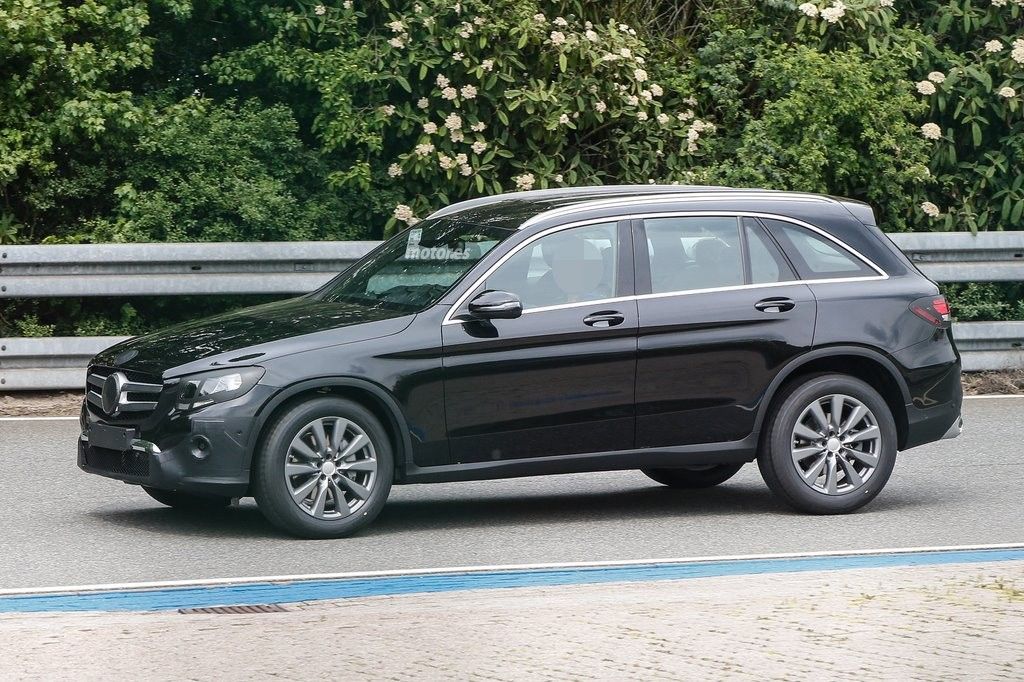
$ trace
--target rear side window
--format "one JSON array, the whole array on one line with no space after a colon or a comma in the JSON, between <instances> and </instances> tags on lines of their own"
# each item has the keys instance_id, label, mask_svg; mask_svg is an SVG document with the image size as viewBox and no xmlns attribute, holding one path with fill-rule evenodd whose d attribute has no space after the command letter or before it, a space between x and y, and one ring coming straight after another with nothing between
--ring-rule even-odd
<instances>
[{"instance_id":1,"label":"rear side window","mask_svg":"<svg viewBox=\"0 0 1024 682\"><path fill-rule=\"evenodd\" d=\"M752 218L743 218L743 227L748 249L750 268L750 284L765 284L779 282L793 281L797 278L791 267L778 247L757 220Z\"/></svg>"},{"instance_id":2,"label":"rear side window","mask_svg":"<svg viewBox=\"0 0 1024 682\"><path fill-rule=\"evenodd\" d=\"M803 279L816 279L836 277L847 277L870 276L878 274L860 259L836 243L809 230L789 222L772 219L762 219L782 246Z\"/></svg>"},{"instance_id":3,"label":"rear side window","mask_svg":"<svg viewBox=\"0 0 1024 682\"><path fill-rule=\"evenodd\" d=\"M645 219L652 294L740 285L744 284L744 271L738 221L736 217L693 217Z\"/></svg>"}]
</instances>

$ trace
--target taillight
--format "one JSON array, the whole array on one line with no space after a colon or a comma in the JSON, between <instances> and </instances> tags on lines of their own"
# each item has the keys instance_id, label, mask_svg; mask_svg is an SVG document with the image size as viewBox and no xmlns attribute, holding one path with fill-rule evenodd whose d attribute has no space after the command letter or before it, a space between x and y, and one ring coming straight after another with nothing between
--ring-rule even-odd
<instances>
[{"instance_id":1,"label":"taillight","mask_svg":"<svg viewBox=\"0 0 1024 682\"><path fill-rule=\"evenodd\" d=\"M915 315L936 327L946 326L950 320L950 312L948 303L943 296L935 296L931 297L924 297L916 300L910 305L910 309Z\"/></svg>"}]
</instances>

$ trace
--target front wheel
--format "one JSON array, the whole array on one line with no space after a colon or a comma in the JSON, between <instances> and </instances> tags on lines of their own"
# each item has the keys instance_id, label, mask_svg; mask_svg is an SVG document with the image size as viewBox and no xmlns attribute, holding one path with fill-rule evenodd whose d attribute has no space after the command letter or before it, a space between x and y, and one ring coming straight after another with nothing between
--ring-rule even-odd
<instances>
[{"instance_id":1,"label":"front wheel","mask_svg":"<svg viewBox=\"0 0 1024 682\"><path fill-rule=\"evenodd\" d=\"M374 415L356 403L336 397L320 397L296 405L281 414L273 423L254 462L253 489L260 510L272 524L296 536L308 538L338 538L348 536L371 522L380 512L390 491L394 469L392 449L386 432Z\"/></svg>"},{"instance_id":2,"label":"front wheel","mask_svg":"<svg viewBox=\"0 0 1024 682\"><path fill-rule=\"evenodd\" d=\"M814 514L838 514L851 512L870 502L883 488L893 469L897 451L897 433L891 410L877 391L861 380L841 374L824 374L810 377L785 389L769 416L758 464L763 477L771 490L796 510Z\"/></svg>"},{"instance_id":3,"label":"front wheel","mask_svg":"<svg viewBox=\"0 0 1024 682\"><path fill-rule=\"evenodd\" d=\"M641 471L650 478L661 484L674 488L685 489L696 489L712 487L723 483L731 478L742 468L743 464L733 464L711 465L699 467L642 469Z\"/></svg>"}]
</instances>

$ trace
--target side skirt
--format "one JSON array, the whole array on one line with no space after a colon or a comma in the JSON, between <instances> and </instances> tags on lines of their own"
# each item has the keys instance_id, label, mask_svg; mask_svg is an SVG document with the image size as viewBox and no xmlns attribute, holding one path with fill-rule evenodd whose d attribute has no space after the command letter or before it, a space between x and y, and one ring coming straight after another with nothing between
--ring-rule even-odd
<instances>
[{"instance_id":1,"label":"side skirt","mask_svg":"<svg viewBox=\"0 0 1024 682\"><path fill-rule=\"evenodd\" d=\"M756 457L757 435L742 440L719 443L567 455L421 467L411 463L406 466L405 476L395 483L404 484L483 480L557 474L636 469L652 467L678 467L751 462Z\"/></svg>"}]
</instances>

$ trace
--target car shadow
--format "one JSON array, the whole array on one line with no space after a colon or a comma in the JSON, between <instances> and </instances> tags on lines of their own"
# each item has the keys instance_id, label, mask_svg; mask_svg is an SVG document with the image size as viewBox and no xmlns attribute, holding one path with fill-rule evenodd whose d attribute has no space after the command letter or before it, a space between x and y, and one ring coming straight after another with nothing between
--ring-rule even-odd
<instances>
[{"instance_id":1,"label":"car shadow","mask_svg":"<svg viewBox=\"0 0 1024 682\"><path fill-rule=\"evenodd\" d=\"M436 531L469 530L485 527L495 528L677 518L681 521L749 515L805 516L809 520L815 518L793 511L772 495L764 486L751 483L729 483L709 489L678 490L655 484L624 487L618 490L574 492L570 490L518 495L510 494L507 487L498 493L472 489L455 497L442 493L410 499L401 495L390 500L374 523L357 535L361 538ZM265 539L269 537L289 537L268 523L250 499L224 510L196 512L158 506L128 509L100 509L89 512L90 516L105 523L160 534L200 537ZM927 507L939 500L911 490L882 496L856 516L872 515L909 507Z\"/></svg>"}]
</instances>

